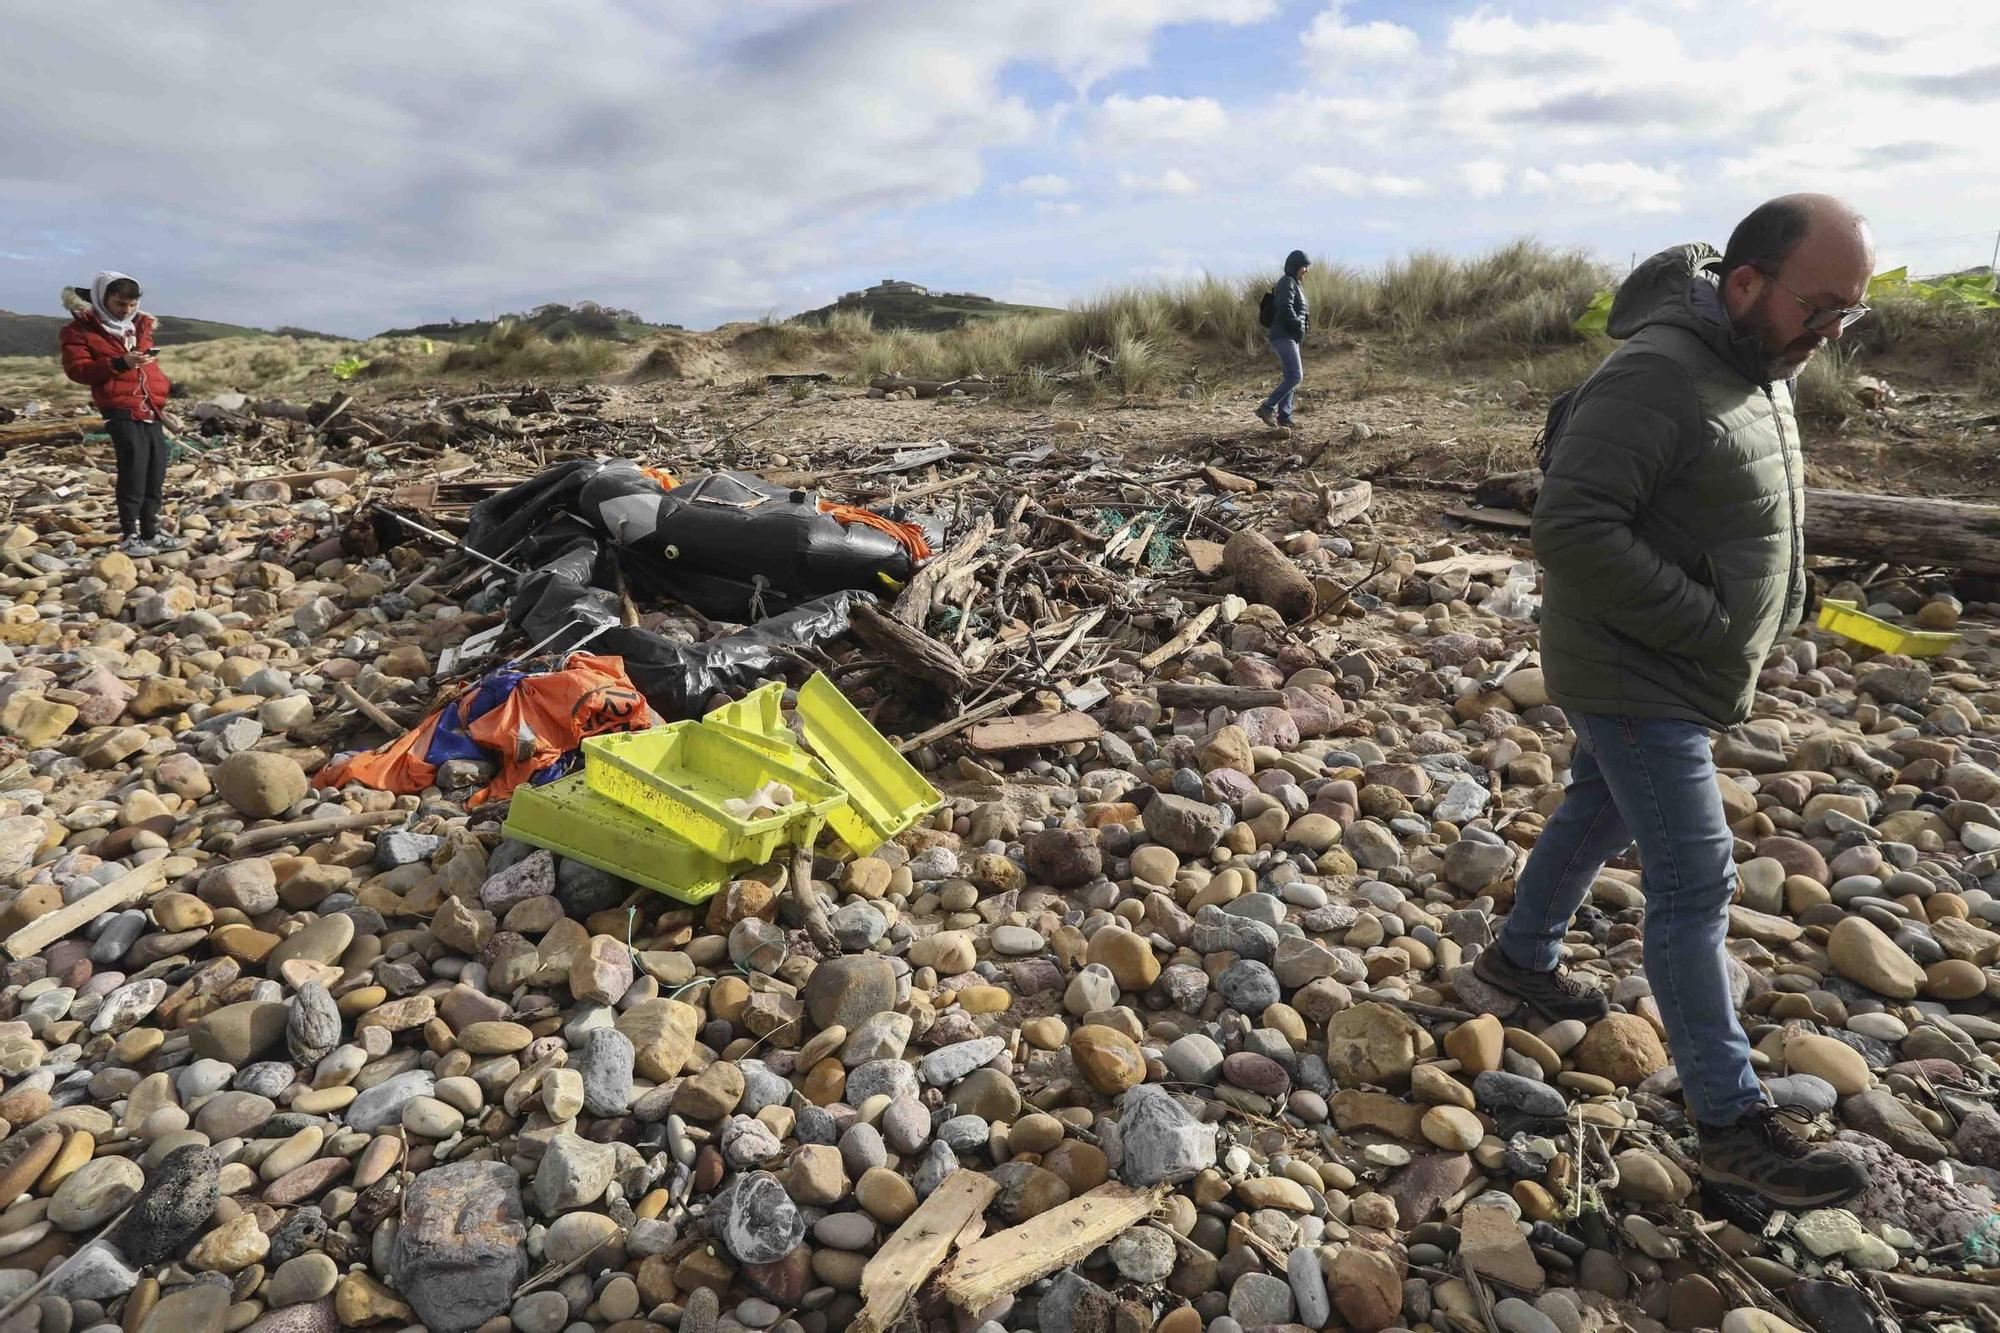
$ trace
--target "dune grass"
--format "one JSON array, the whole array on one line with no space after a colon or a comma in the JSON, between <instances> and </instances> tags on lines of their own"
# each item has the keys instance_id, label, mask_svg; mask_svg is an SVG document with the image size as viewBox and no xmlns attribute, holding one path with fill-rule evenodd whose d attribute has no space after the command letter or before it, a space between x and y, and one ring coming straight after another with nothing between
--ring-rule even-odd
<instances>
[{"instance_id":1,"label":"dune grass","mask_svg":"<svg viewBox=\"0 0 2000 1333\"><path fill-rule=\"evenodd\" d=\"M324 396L340 383L333 368L357 367L357 377L379 379L384 365L412 375L437 365L429 343L419 338L381 338L360 342L286 336L228 337L162 348L160 366L185 395L197 398L226 391L295 399ZM61 409L88 403L88 389L66 379L53 357L0 357L0 402L14 407L36 399Z\"/></svg>"},{"instance_id":2,"label":"dune grass","mask_svg":"<svg viewBox=\"0 0 2000 1333\"><path fill-rule=\"evenodd\" d=\"M1028 378L1030 399L1050 385L1142 396L1266 356L1266 334L1257 322L1258 301L1271 279L1206 275L1176 283L1112 290L1054 314L993 319L942 332L882 331L861 346L854 371L863 380L886 373L937 379L1014 376ZM1327 264L1309 271L1305 284L1314 326L1308 349L1361 333L1387 339L1399 352L1484 362L1575 347L1586 340L1574 327L1575 316L1608 278L1585 254L1522 240L1472 259L1420 253L1370 272Z\"/></svg>"},{"instance_id":3,"label":"dune grass","mask_svg":"<svg viewBox=\"0 0 2000 1333\"><path fill-rule=\"evenodd\" d=\"M476 343L451 347L436 368L438 374L499 379L586 379L612 371L622 359L619 343L575 336L554 342L524 323L502 320L487 337Z\"/></svg>"}]
</instances>

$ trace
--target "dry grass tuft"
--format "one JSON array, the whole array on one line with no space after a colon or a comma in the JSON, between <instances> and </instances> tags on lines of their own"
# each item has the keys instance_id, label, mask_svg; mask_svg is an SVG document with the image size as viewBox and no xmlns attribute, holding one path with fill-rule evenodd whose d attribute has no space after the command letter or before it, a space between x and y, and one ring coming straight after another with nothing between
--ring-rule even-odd
<instances>
[{"instance_id":1,"label":"dry grass tuft","mask_svg":"<svg viewBox=\"0 0 2000 1333\"><path fill-rule=\"evenodd\" d=\"M452 347L438 368L440 374L503 378L588 378L608 372L618 364L621 352L615 343L583 338L568 338L558 342L547 339L526 325L503 320L488 337L477 343Z\"/></svg>"}]
</instances>

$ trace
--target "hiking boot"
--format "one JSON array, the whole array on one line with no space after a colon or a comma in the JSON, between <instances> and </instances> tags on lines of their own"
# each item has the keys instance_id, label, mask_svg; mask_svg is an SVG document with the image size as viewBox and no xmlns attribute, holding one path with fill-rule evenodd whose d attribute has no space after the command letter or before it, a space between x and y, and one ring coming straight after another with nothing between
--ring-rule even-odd
<instances>
[{"instance_id":1,"label":"hiking boot","mask_svg":"<svg viewBox=\"0 0 2000 1333\"><path fill-rule=\"evenodd\" d=\"M1473 964L1474 975L1480 980L1507 994L1523 1001L1552 1020L1577 1019L1592 1023L1608 1014L1609 1004L1603 992L1570 976L1560 964L1554 971L1540 972L1519 967L1506 957L1497 942L1483 950Z\"/></svg>"},{"instance_id":2,"label":"hiking boot","mask_svg":"<svg viewBox=\"0 0 2000 1333\"><path fill-rule=\"evenodd\" d=\"M1268 427L1275 427L1277 423L1272 409L1267 406L1261 406L1253 413Z\"/></svg>"},{"instance_id":3,"label":"hiking boot","mask_svg":"<svg viewBox=\"0 0 2000 1333\"><path fill-rule=\"evenodd\" d=\"M1855 1195L1868 1181L1860 1163L1836 1150L1811 1144L1782 1121L1789 1119L1809 1125L1815 1117L1796 1108L1763 1105L1728 1127L1698 1126L1700 1175L1710 1183L1750 1190L1782 1208L1801 1209L1828 1206Z\"/></svg>"}]
</instances>

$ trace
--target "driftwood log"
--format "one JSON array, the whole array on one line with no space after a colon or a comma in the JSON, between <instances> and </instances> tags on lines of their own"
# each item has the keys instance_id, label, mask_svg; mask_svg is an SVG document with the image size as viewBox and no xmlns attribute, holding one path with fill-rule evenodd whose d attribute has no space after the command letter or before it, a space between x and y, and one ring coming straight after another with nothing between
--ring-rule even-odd
<instances>
[{"instance_id":1,"label":"driftwood log","mask_svg":"<svg viewBox=\"0 0 2000 1333\"><path fill-rule=\"evenodd\" d=\"M1240 591L1249 600L1271 606L1290 624L1300 624L1310 619L1314 611L1315 594L1312 582L1285 553L1260 533L1245 530L1233 534L1225 545L1223 566L1233 576Z\"/></svg>"},{"instance_id":2,"label":"driftwood log","mask_svg":"<svg viewBox=\"0 0 2000 1333\"><path fill-rule=\"evenodd\" d=\"M1163 707L1186 707L1204 710L1221 706L1239 710L1257 707L1286 705L1286 697L1282 690L1218 684L1163 682L1156 687L1156 698Z\"/></svg>"},{"instance_id":3,"label":"driftwood log","mask_svg":"<svg viewBox=\"0 0 2000 1333\"><path fill-rule=\"evenodd\" d=\"M1915 566L1939 566L1972 573L2000 574L2000 507L1944 500L1811 489L1806 492L1805 540L1808 553Z\"/></svg>"},{"instance_id":4,"label":"driftwood log","mask_svg":"<svg viewBox=\"0 0 2000 1333\"><path fill-rule=\"evenodd\" d=\"M1804 537L1807 553L1908 566L1936 566L1978 574L2000 574L2000 507L1943 500L1808 488L1805 493ZM1539 473L1517 472L1489 476L1475 489L1474 500L1483 505L1531 511L1539 493Z\"/></svg>"},{"instance_id":5,"label":"driftwood log","mask_svg":"<svg viewBox=\"0 0 2000 1333\"><path fill-rule=\"evenodd\" d=\"M906 674L921 679L953 697L963 694L971 683L971 674L957 654L937 639L910 627L867 602L858 602L851 613L850 625L857 637L872 650L887 658Z\"/></svg>"}]
</instances>

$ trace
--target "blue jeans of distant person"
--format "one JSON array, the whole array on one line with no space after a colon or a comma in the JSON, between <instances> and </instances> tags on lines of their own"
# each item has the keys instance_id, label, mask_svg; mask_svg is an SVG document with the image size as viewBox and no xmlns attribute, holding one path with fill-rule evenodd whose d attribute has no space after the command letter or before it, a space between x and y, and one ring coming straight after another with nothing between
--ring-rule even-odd
<instances>
[{"instance_id":1,"label":"blue jeans of distant person","mask_svg":"<svg viewBox=\"0 0 2000 1333\"><path fill-rule=\"evenodd\" d=\"M1515 965L1544 972L1557 966L1561 941L1605 862L1637 842L1645 903L1644 968L1664 1022L1686 1105L1699 1123L1725 1127L1765 1100L1751 1065L1749 1044L1735 1012L1724 945L1735 884L1733 840L1718 791L1707 729L1692 723L1664 718L1569 713L1577 744L1565 800L1545 828L1517 881L1515 900L1497 944Z\"/></svg>"},{"instance_id":2,"label":"blue jeans of distant person","mask_svg":"<svg viewBox=\"0 0 2000 1333\"><path fill-rule=\"evenodd\" d=\"M1279 424L1291 425L1295 391L1303 379L1301 352L1299 341L1286 336L1273 334L1270 338L1270 344L1280 363L1282 371L1281 381L1260 406L1257 411L1274 410Z\"/></svg>"}]
</instances>

